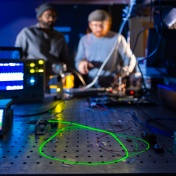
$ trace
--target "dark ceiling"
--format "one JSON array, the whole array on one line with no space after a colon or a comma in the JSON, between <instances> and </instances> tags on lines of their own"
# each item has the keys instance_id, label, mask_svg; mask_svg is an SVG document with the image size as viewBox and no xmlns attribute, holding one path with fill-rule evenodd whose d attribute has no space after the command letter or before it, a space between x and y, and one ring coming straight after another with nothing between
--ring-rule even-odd
<instances>
[{"instance_id":1,"label":"dark ceiling","mask_svg":"<svg viewBox=\"0 0 176 176\"><path fill-rule=\"evenodd\" d=\"M138 5L138 4L147 5L153 4L156 5L160 5L158 4L165 5L176 5L176 0L44 0L47 2L52 2L58 4L130 4L134 3Z\"/></svg>"}]
</instances>

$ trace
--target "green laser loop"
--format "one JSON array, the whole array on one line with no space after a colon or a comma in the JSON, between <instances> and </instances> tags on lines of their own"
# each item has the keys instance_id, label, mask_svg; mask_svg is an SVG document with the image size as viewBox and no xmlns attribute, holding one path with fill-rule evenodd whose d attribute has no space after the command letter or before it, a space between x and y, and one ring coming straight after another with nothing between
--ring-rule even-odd
<instances>
[{"instance_id":1,"label":"green laser loop","mask_svg":"<svg viewBox=\"0 0 176 176\"><path fill-rule=\"evenodd\" d=\"M83 125L82 124L78 124L73 122L69 122L61 120L50 120L47 122L58 122L62 124L66 124L71 125L73 126L70 126L63 128L59 130L53 135L40 145L39 149L39 153L43 156L49 159L54 160L61 162L63 162L69 164L76 164L93 166L107 164L111 164L116 163L122 161L123 161L129 157L130 156L138 154L143 152L149 149L149 144L146 142L148 141L143 140L140 138L138 138L131 136L130 137L131 138L137 139L142 141L147 144L147 148L144 150L137 152L131 153L130 155L125 145L115 136L124 137L122 138L127 138L127 137L126 135L122 135L118 134L118 135L108 131ZM121 158L110 161L102 162L84 162L72 161L64 159L53 157L46 155L42 149L43 149L43 147L55 137L60 134L69 129L77 129L78 127L82 129L88 129L94 131L105 133L110 135L121 145L125 152L125 155L122 157ZM129 138L129 135L128 137ZM137 147L137 144L136 145Z\"/></svg>"},{"instance_id":2,"label":"green laser loop","mask_svg":"<svg viewBox=\"0 0 176 176\"><path fill-rule=\"evenodd\" d=\"M134 152L128 155L131 156L142 153L146 151L150 148L150 144L146 141L141 138L133 137L135 136L130 136L119 134L117 134L117 136L127 138L133 138L137 140L139 140L143 142L147 145L146 149L136 152ZM135 143L136 147L136 151L138 147L137 148L137 143L133 140L131 140Z\"/></svg>"}]
</instances>

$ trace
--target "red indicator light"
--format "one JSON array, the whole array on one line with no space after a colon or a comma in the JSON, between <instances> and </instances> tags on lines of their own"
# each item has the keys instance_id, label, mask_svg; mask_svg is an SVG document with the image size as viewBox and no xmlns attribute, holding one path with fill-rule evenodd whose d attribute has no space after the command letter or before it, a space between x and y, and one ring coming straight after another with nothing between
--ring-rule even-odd
<instances>
[{"instance_id":1,"label":"red indicator light","mask_svg":"<svg viewBox=\"0 0 176 176\"><path fill-rule=\"evenodd\" d=\"M134 91L132 89L130 92L130 95L134 95Z\"/></svg>"}]
</instances>

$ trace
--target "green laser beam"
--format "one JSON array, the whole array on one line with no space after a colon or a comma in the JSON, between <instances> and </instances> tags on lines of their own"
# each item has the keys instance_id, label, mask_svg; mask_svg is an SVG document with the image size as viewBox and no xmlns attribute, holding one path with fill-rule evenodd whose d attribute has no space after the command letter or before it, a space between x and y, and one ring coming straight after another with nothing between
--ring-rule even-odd
<instances>
[{"instance_id":1,"label":"green laser beam","mask_svg":"<svg viewBox=\"0 0 176 176\"><path fill-rule=\"evenodd\" d=\"M137 152L135 152L129 155L129 153L126 147L125 146L116 136L119 136L125 138L128 136L118 134L118 135L108 131L83 125L82 124L78 124L73 122L69 122L61 120L50 120L47 122L54 122L52 123L58 122L58 123L71 125L72 126L65 127L59 130L53 135L40 145L39 149L39 153L43 156L49 159L54 160L61 162L63 162L69 164L76 164L94 166L106 164L111 164L116 163L122 161L126 159L130 156L140 153L141 153L149 149L149 144L146 142L148 141L143 140L140 138L138 138L131 136L130 137L131 138L137 139L142 141L147 144L147 148L144 150ZM117 159L104 162L105 161L99 162L83 162L73 161L65 159L62 159L57 157L53 157L46 155L42 149L43 149L43 147L55 137L60 134L64 132L65 131L72 129L77 129L79 128L84 129L88 129L93 131L102 132L100 133L105 133L111 136L118 142L125 152L125 155L122 157ZM129 139L129 135L128 137ZM137 147L137 144L136 145Z\"/></svg>"}]
</instances>

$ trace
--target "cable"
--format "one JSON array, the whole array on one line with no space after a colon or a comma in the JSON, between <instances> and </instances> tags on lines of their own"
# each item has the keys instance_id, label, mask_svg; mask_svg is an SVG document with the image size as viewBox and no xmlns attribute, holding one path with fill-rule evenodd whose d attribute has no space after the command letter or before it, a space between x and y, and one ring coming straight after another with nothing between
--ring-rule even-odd
<instances>
[{"instance_id":1,"label":"cable","mask_svg":"<svg viewBox=\"0 0 176 176\"><path fill-rule=\"evenodd\" d=\"M57 105L61 103L60 101L59 103L58 103L52 107L44 111L36 113L30 114L21 114L23 115L18 114L14 114L13 116L22 117L27 117L36 116L48 113L49 111L54 110L57 106Z\"/></svg>"},{"instance_id":2,"label":"cable","mask_svg":"<svg viewBox=\"0 0 176 176\"><path fill-rule=\"evenodd\" d=\"M122 22L121 26L119 30L119 34L121 34L125 25L129 18L131 14L133 8L136 3L136 0L130 0L130 4L128 9L123 11L127 11L128 10L127 15L123 20L123 24Z\"/></svg>"},{"instance_id":3,"label":"cable","mask_svg":"<svg viewBox=\"0 0 176 176\"><path fill-rule=\"evenodd\" d=\"M138 33L136 38L135 43L132 50L134 54L135 48L136 50L137 43L139 38L142 33L143 32L150 27L151 21L141 29Z\"/></svg>"},{"instance_id":4,"label":"cable","mask_svg":"<svg viewBox=\"0 0 176 176\"><path fill-rule=\"evenodd\" d=\"M82 82L83 86L86 86L86 84L81 74L75 70L69 67L66 68L69 70L70 70L77 75L77 76L80 80Z\"/></svg>"},{"instance_id":5,"label":"cable","mask_svg":"<svg viewBox=\"0 0 176 176\"><path fill-rule=\"evenodd\" d=\"M139 106L139 104L137 104L139 108L138 108L145 116L149 118L150 119L145 120L145 123L141 122L138 118L136 114L134 112L129 114L133 117L134 120L147 129L149 129L151 131L164 136L171 137L173 135L174 131L168 130L170 131L166 130L162 130L158 128L151 125L150 126L150 122L156 121L159 120L167 120L176 122L176 120L173 116L173 118L169 117L171 118L159 117L153 118L153 117L145 112L142 108L142 107Z\"/></svg>"},{"instance_id":6,"label":"cable","mask_svg":"<svg viewBox=\"0 0 176 176\"><path fill-rule=\"evenodd\" d=\"M137 45L137 42L141 33L147 29L148 29L151 23L151 20L147 25L142 28L137 35L134 46L132 50L133 54L135 50L135 49ZM141 80L144 87L144 91L145 89L144 94L146 90L146 85L144 79L142 71L140 67L139 61L140 62L139 60L138 63L138 67L141 74Z\"/></svg>"},{"instance_id":7,"label":"cable","mask_svg":"<svg viewBox=\"0 0 176 176\"><path fill-rule=\"evenodd\" d=\"M167 118L157 117L159 118L154 118L147 120L146 121L147 124L146 125L147 127L151 129L151 130L155 132L163 135L164 136L172 137L174 133L174 129L173 131L169 130L162 130L151 125L150 126L150 122L160 120L160 121L163 120L167 120L176 122L176 119L172 118Z\"/></svg>"},{"instance_id":8,"label":"cable","mask_svg":"<svg viewBox=\"0 0 176 176\"><path fill-rule=\"evenodd\" d=\"M139 61L138 62L138 66L139 70L141 73L141 77L142 81L141 79L144 89L143 88L145 94L147 91L146 85L144 79L141 69L139 64L141 64L139 63L150 58L157 52L161 43L162 39L162 23L161 8L161 4L159 0L160 12L160 22L161 20L160 26L161 30L159 33L158 26L155 26L155 28L158 34L158 43L155 49L146 57L145 57Z\"/></svg>"}]
</instances>

